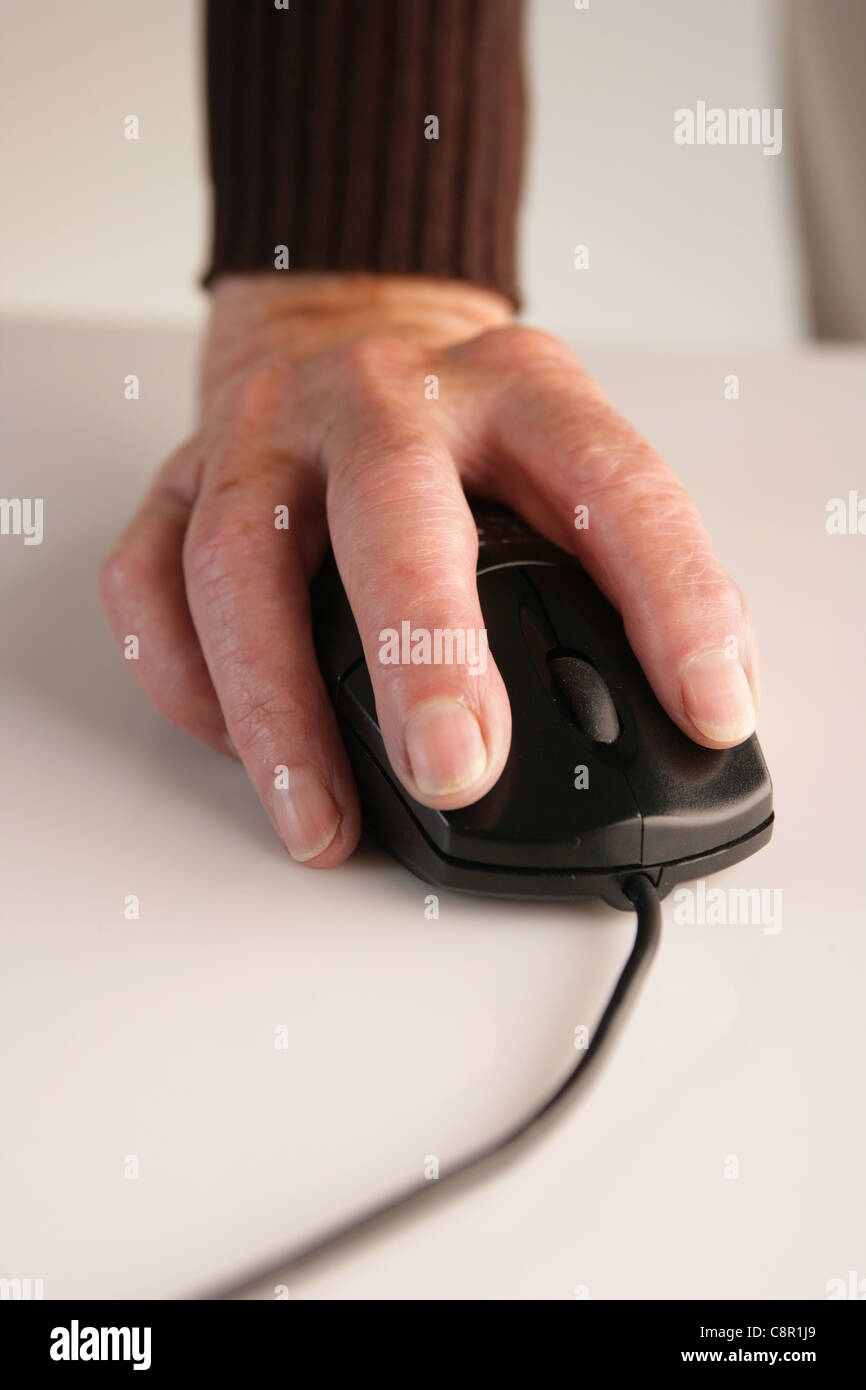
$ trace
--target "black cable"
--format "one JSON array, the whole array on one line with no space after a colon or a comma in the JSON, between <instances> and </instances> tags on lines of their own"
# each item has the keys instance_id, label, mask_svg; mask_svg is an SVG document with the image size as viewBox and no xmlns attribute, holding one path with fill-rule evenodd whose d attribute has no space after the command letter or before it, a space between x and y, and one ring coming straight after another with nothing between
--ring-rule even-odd
<instances>
[{"instance_id":1,"label":"black cable","mask_svg":"<svg viewBox=\"0 0 866 1390\"><path fill-rule=\"evenodd\" d=\"M295 1274L327 1254L344 1253L352 1245L374 1233L378 1235L413 1206L431 1201L446 1183L449 1197L487 1176L496 1162L516 1157L523 1142L537 1137L555 1113L562 1113L561 1101L573 1096L585 1083L612 1034L614 1022L621 1023L627 1003L632 1003L661 939L661 905L654 886L646 875L637 873L625 882L623 890L636 907L637 923L633 946L586 1050L565 1080L541 1106L503 1138L475 1152L439 1179L415 1185L365 1214L250 1274L242 1284L203 1295L215 1299L242 1298L261 1282L285 1283L288 1275Z\"/></svg>"}]
</instances>

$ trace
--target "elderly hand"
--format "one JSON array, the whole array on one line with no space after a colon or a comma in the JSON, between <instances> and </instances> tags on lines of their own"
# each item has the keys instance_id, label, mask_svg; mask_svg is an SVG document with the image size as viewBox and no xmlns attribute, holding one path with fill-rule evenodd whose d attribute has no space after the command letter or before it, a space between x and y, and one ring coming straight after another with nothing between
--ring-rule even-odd
<instances>
[{"instance_id":1,"label":"elderly hand","mask_svg":"<svg viewBox=\"0 0 866 1390\"><path fill-rule=\"evenodd\" d=\"M483 630L475 579L476 531L464 492L500 500L580 560L621 614L632 646L667 714L693 739L712 748L740 743L754 728L759 691L755 640L743 599L716 557L697 511L667 464L613 408L566 345L541 331L512 325L508 305L495 294L469 285L389 276L225 276L216 288L205 351L199 428L159 471L148 496L101 569L101 599L118 642L137 633L141 657L132 667L155 708L195 738L241 759L281 839L294 858L318 868L337 865L355 848L360 822L357 792L313 650L307 589L331 541L364 645L385 743L394 769L415 799L445 809L474 802L496 782L507 757L510 734L509 701L493 655L482 675L456 664L383 664L379 634L409 618L413 628ZM277 767L288 767L288 787L274 776ZM575 529L578 506L589 525Z\"/></svg>"}]
</instances>

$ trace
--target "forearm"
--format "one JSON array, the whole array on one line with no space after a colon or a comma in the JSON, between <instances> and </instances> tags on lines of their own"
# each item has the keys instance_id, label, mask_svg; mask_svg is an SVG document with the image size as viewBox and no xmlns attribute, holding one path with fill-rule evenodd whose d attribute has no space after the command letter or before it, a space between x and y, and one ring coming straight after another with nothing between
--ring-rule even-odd
<instances>
[{"instance_id":1,"label":"forearm","mask_svg":"<svg viewBox=\"0 0 866 1390\"><path fill-rule=\"evenodd\" d=\"M515 231L524 135L524 86L522 62L522 0L293 0L287 11L261 0L254 7L232 0L209 0L207 11L207 73L210 156L214 199L213 248L206 284L227 272L275 272L276 247L286 247L291 272L361 272L470 281L516 301Z\"/></svg>"}]
</instances>

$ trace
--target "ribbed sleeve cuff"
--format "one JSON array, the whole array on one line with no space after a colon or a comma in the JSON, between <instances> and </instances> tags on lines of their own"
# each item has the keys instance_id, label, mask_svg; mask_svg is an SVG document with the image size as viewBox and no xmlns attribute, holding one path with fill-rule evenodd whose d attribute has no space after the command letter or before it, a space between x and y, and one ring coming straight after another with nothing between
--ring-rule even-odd
<instances>
[{"instance_id":1,"label":"ribbed sleeve cuff","mask_svg":"<svg viewBox=\"0 0 866 1390\"><path fill-rule=\"evenodd\" d=\"M213 245L205 285L227 271L361 271L464 279L500 291L516 303L515 244L524 137L525 106L522 40L523 0L291 0L289 9L277 9L271 0L208 0L206 15L207 91L210 163L213 189Z\"/></svg>"}]
</instances>

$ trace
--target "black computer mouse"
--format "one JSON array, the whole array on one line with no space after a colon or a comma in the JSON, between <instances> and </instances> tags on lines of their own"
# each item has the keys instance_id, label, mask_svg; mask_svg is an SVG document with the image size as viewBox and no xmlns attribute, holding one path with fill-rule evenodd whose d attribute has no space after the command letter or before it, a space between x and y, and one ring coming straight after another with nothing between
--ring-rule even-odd
<instances>
[{"instance_id":1,"label":"black computer mouse","mask_svg":"<svg viewBox=\"0 0 866 1390\"><path fill-rule=\"evenodd\" d=\"M769 841L773 821L771 781L756 736L728 750L709 750L693 742L672 722L659 703L629 645L620 616L573 557L543 539L512 513L483 503L473 506L479 533L478 589L490 646L510 697L513 731L508 761L496 785L473 805L443 812L415 802L392 771L379 728L373 692L357 628L332 555L313 585L313 610L318 656L358 784L366 830L417 876L435 886L505 897L554 900L594 895L623 910L634 907L623 886L637 871L650 878L661 898L678 882L715 872L748 856Z\"/></svg>"}]
</instances>

